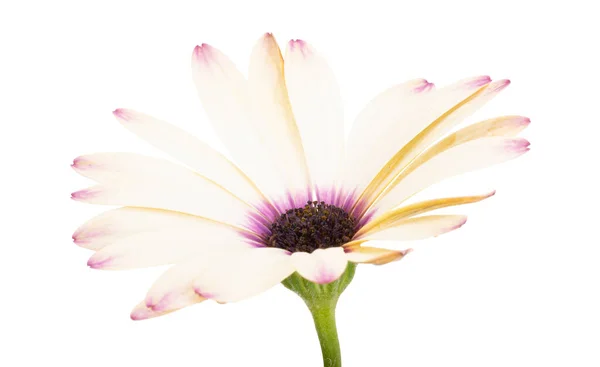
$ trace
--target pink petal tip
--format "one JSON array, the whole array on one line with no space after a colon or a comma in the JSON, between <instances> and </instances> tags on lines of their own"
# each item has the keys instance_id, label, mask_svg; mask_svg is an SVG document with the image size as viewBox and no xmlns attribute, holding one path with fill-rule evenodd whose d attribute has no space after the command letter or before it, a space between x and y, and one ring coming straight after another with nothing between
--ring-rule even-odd
<instances>
[{"instance_id":1,"label":"pink petal tip","mask_svg":"<svg viewBox=\"0 0 600 367\"><path fill-rule=\"evenodd\" d=\"M102 259L96 259L94 254L88 261L87 264L90 268L97 269L103 269L103 268L111 263L113 259L110 257Z\"/></svg>"},{"instance_id":2,"label":"pink petal tip","mask_svg":"<svg viewBox=\"0 0 600 367\"><path fill-rule=\"evenodd\" d=\"M432 83L429 83L427 80L423 79L422 83L413 89L414 94L415 93L418 93L427 92L433 89L436 86Z\"/></svg>"},{"instance_id":3,"label":"pink petal tip","mask_svg":"<svg viewBox=\"0 0 600 367\"><path fill-rule=\"evenodd\" d=\"M507 79L503 79L505 80L500 80L495 82L491 85L487 91L489 93L497 93L501 91L507 87L511 82Z\"/></svg>"},{"instance_id":4,"label":"pink petal tip","mask_svg":"<svg viewBox=\"0 0 600 367\"><path fill-rule=\"evenodd\" d=\"M114 116L122 122L128 122L132 120L133 120L134 115L132 111L125 109L121 108L117 108L112 112Z\"/></svg>"},{"instance_id":5,"label":"pink petal tip","mask_svg":"<svg viewBox=\"0 0 600 367\"><path fill-rule=\"evenodd\" d=\"M87 160L83 157L82 158L81 156L74 159L72 164L71 165L72 168L76 170L82 170L93 167L93 165L91 161Z\"/></svg>"},{"instance_id":6,"label":"pink petal tip","mask_svg":"<svg viewBox=\"0 0 600 367\"><path fill-rule=\"evenodd\" d=\"M402 255L405 256L410 253L414 251L412 248L411 248L401 251Z\"/></svg>"},{"instance_id":7,"label":"pink petal tip","mask_svg":"<svg viewBox=\"0 0 600 367\"><path fill-rule=\"evenodd\" d=\"M194 48L193 55L193 59L198 62L205 64L208 63L210 56L214 49L213 47L205 43L200 44L202 45L198 45Z\"/></svg>"},{"instance_id":8,"label":"pink petal tip","mask_svg":"<svg viewBox=\"0 0 600 367\"><path fill-rule=\"evenodd\" d=\"M137 308L131 312L130 317L131 319L135 321L144 320L150 318L152 314L152 311L148 309L138 308Z\"/></svg>"},{"instance_id":9,"label":"pink petal tip","mask_svg":"<svg viewBox=\"0 0 600 367\"><path fill-rule=\"evenodd\" d=\"M458 223L446 229L443 233L446 233L460 228L467 222L467 218L466 217L463 219Z\"/></svg>"},{"instance_id":10,"label":"pink petal tip","mask_svg":"<svg viewBox=\"0 0 600 367\"><path fill-rule=\"evenodd\" d=\"M505 146L505 149L510 152L519 153L523 153L529 150L530 143L528 140L524 139L515 139L508 141Z\"/></svg>"},{"instance_id":11,"label":"pink petal tip","mask_svg":"<svg viewBox=\"0 0 600 367\"><path fill-rule=\"evenodd\" d=\"M487 76L483 76L477 77L472 79L466 83L467 87L471 88L475 88L483 86L490 83L492 79L489 76L485 75Z\"/></svg>"},{"instance_id":12,"label":"pink petal tip","mask_svg":"<svg viewBox=\"0 0 600 367\"><path fill-rule=\"evenodd\" d=\"M196 287L195 286L194 291L195 293L201 297L208 299L213 299L215 296L215 294L208 292L202 291L200 288Z\"/></svg>"},{"instance_id":13,"label":"pink petal tip","mask_svg":"<svg viewBox=\"0 0 600 367\"><path fill-rule=\"evenodd\" d=\"M84 201L93 198L100 192L89 189L85 189L75 192L74 191L71 195L71 199L78 201Z\"/></svg>"},{"instance_id":14,"label":"pink petal tip","mask_svg":"<svg viewBox=\"0 0 600 367\"><path fill-rule=\"evenodd\" d=\"M310 52L310 49L305 41L298 39L294 40L290 40L288 43L288 49L293 52L299 51L303 56L307 56Z\"/></svg>"}]
</instances>

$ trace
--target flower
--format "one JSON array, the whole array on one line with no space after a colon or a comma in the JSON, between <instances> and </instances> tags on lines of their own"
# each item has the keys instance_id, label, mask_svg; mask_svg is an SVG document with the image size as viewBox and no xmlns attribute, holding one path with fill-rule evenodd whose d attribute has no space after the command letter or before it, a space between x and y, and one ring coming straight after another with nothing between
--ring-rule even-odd
<instances>
[{"instance_id":1,"label":"flower","mask_svg":"<svg viewBox=\"0 0 600 367\"><path fill-rule=\"evenodd\" d=\"M137 320L159 316L208 299L222 303L238 301L263 292L296 273L313 285L336 282L354 263L385 264L401 259L410 251L367 246L371 240L415 240L439 235L461 227L466 221L466 216L429 214L437 209L481 201L494 193L437 199L402 205L415 194L443 179L515 158L529 150L527 140L514 137L530 123L528 117L506 116L486 120L449 133L459 123L490 100L509 84L508 80L491 81L487 76L468 78L439 89L425 79L416 79L394 86L375 97L357 116L347 142L344 138L344 121L340 93L332 72L322 57L304 41L295 40L288 42L285 61L272 34L267 34L259 40L252 51L247 79L222 52L206 44L194 48L192 60L193 77L201 102L216 131L232 157L233 162L198 139L172 125L130 109L116 109L114 115L124 127L184 165L132 153L97 153L75 158L72 168L99 184L72 194L73 199L88 203L122 206L97 216L80 227L72 236L77 245L96 251L87 264L94 269L124 269L173 264L152 286L144 300L134 308L130 318Z\"/></svg>"}]
</instances>

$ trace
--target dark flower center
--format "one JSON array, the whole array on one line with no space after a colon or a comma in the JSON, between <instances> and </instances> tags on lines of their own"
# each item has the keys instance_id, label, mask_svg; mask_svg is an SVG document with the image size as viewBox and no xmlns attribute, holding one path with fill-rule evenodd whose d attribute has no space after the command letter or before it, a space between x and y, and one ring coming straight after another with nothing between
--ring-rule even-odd
<instances>
[{"instance_id":1,"label":"dark flower center","mask_svg":"<svg viewBox=\"0 0 600 367\"><path fill-rule=\"evenodd\" d=\"M310 253L316 249L322 249L332 247L338 247L351 240L355 232L355 219L344 210L336 206L316 201L310 201L303 207L289 210L274 221L269 227L271 234L267 239L268 246L280 248L293 252L306 252Z\"/></svg>"}]
</instances>

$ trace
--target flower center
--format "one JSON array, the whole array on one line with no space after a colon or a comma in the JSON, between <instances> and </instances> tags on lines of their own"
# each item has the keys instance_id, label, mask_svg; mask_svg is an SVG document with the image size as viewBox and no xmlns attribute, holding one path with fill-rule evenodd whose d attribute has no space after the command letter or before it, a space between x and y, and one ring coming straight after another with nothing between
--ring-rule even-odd
<instances>
[{"instance_id":1,"label":"flower center","mask_svg":"<svg viewBox=\"0 0 600 367\"><path fill-rule=\"evenodd\" d=\"M268 246L280 248L293 252L311 252L320 248L338 247L351 240L356 231L354 218L341 208L318 201L308 201L306 206L289 210L274 221L269 227L271 234L266 241Z\"/></svg>"}]
</instances>

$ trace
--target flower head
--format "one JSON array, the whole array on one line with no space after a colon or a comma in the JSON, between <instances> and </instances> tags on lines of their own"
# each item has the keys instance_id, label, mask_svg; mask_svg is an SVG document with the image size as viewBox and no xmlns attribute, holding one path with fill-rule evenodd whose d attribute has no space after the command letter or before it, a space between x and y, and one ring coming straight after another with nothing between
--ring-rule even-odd
<instances>
[{"instance_id":1,"label":"flower head","mask_svg":"<svg viewBox=\"0 0 600 367\"><path fill-rule=\"evenodd\" d=\"M124 127L174 158L181 164L131 153L97 153L76 158L72 168L99 184L72 194L73 199L89 203L121 206L88 221L72 235L77 245L96 251L87 264L94 269L124 269L173 264L150 288L144 300L130 314L136 320L159 316L208 299L222 303L238 301L256 295L285 280L294 273L315 284L328 284L339 279L351 263L385 264L402 258L410 251L367 246L371 240L407 241L436 236L461 227L467 221L464 215L430 214L436 209L477 202L494 194L454 197L404 204L413 195L443 179L515 158L528 150L528 141L516 137L530 122L522 116L506 116L486 120L449 133L465 118L488 102L509 84L508 80L493 81L487 76L468 78L438 89L425 79L416 79L394 86L375 97L357 116L347 142L344 138L344 120L339 88L325 60L303 40L289 41L284 59L272 34L264 35L253 48L247 79L222 52L206 44L195 47L192 57L193 77L202 105L234 161L179 128L131 109L116 109L114 115Z\"/></svg>"}]
</instances>

